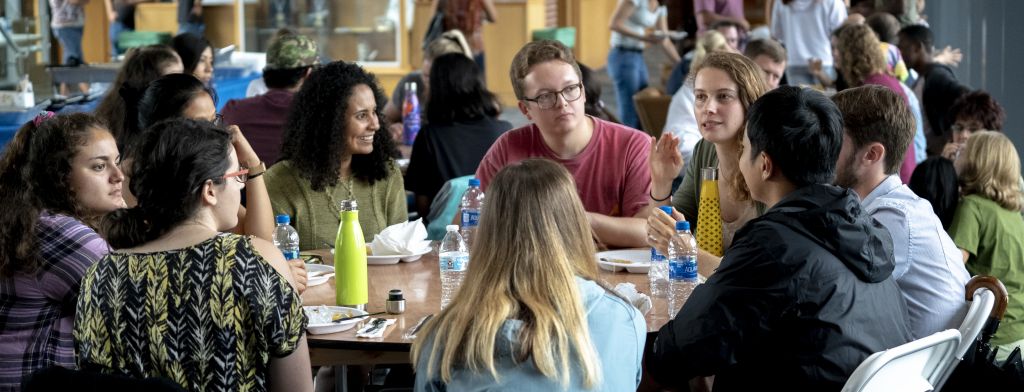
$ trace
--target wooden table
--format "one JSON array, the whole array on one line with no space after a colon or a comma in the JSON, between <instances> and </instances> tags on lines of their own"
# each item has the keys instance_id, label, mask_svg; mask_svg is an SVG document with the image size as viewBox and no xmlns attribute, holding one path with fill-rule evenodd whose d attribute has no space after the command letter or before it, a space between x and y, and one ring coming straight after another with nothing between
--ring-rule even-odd
<instances>
[{"instance_id":1,"label":"wooden table","mask_svg":"<svg viewBox=\"0 0 1024 392\"><path fill-rule=\"evenodd\" d=\"M366 310L372 312L384 311L388 290L401 289L406 300L406 308L403 314L377 316L397 319L396 323L388 328L383 337L374 339L356 338L355 333L362 323L347 331L332 334L316 335L307 335L312 365L364 365L410 363L410 350L412 341L402 336L422 318L440 312L440 275L436 250L414 262L391 265L368 265L369 301ZM638 291L650 294L647 274L634 274L623 271L615 273L601 270L600 278L611 287L623 282L635 283ZM304 305L335 305L334 278L327 283L309 288L303 295ZM654 307L646 316L648 333L654 333L671 318L667 314L667 298L653 298ZM333 259L329 251L315 251L327 262Z\"/></svg>"}]
</instances>

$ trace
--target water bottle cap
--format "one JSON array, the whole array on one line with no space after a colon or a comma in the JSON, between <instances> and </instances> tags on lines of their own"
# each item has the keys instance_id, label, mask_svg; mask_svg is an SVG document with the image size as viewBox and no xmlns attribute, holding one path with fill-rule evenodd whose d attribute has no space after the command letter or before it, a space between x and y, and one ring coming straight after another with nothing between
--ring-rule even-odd
<instances>
[{"instance_id":1,"label":"water bottle cap","mask_svg":"<svg viewBox=\"0 0 1024 392\"><path fill-rule=\"evenodd\" d=\"M479 179L475 178L472 178L468 180L468 185L471 186L475 186L479 187L481 184Z\"/></svg>"},{"instance_id":2,"label":"water bottle cap","mask_svg":"<svg viewBox=\"0 0 1024 392\"><path fill-rule=\"evenodd\" d=\"M459 225L448 225L446 226L446 230L447 232L458 231L459 229Z\"/></svg>"},{"instance_id":3,"label":"water bottle cap","mask_svg":"<svg viewBox=\"0 0 1024 392\"><path fill-rule=\"evenodd\" d=\"M389 301L403 300L403 294L402 290L398 289L393 289L389 291L388 298Z\"/></svg>"},{"instance_id":4,"label":"water bottle cap","mask_svg":"<svg viewBox=\"0 0 1024 392\"><path fill-rule=\"evenodd\" d=\"M672 216L672 211L673 207L671 206L660 206L659 209L663 211L670 216Z\"/></svg>"},{"instance_id":5,"label":"water bottle cap","mask_svg":"<svg viewBox=\"0 0 1024 392\"><path fill-rule=\"evenodd\" d=\"M275 218L276 223L279 224L289 224L290 222L290 216L286 214L280 214L282 215L277 215Z\"/></svg>"},{"instance_id":6,"label":"water bottle cap","mask_svg":"<svg viewBox=\"0 0 1024 392\"><path fill-rule=\"evenodd\" d=\"M680 221L676 222L676 229L677 231L686 230L690 230L690 225L688 221Z\"/></svg>"},{"instance_id":7,"label":"water bottle cap","mask_svg":"<svg viewBox=\"0 0 1024 392\"><path fill-rule=\"evenodd\" d=\"M343 200L338 204L340 204L339 209L342 211L354 211L358 209L356 200L352 199L354 200Z\"/></svg>"}]
</instances>

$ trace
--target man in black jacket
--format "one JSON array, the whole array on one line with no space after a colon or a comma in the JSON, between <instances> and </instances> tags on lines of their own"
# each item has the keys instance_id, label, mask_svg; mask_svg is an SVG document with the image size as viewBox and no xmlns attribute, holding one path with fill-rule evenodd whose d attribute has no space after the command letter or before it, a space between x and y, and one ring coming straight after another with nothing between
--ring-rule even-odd
<instances>
[{"instance_id":1,"label":"man in black jacket","mask_svg":"<svg viewBox=\"0 0 1024 392\"><path fill-rule=\"evenodd\" d=\"M928 156L938 155L951 137L950 127L953 119L949 118L949 111L954 101L970 89L959 83L950 67L933 61L934 37L929 28L921 25L911 25L899 30L898 46L907 66L916 71L918 75L911 87L922 106L925 134L927 138L927 148Z\"/></svg>"},{"instance_id":2,"label":"man in black jacket","mask_svg":"<svg viewBox=\"0 0 1024 392\"><path fill-rule=\"evenodd\" d=\"M857 195L853 191L831 186L842 141L842 118L836 106L820 92L785 85L762 96L749 108L747 130L739 165L753 199L770 207L764 215L751 221L736 234L736 240L725 254L720 266L707 282L697 287L676 317L660 330L647 366L654 379L665 385L684 385L691 377L715 375L714 391L779 389L802 390L839 390L853 371L868 355L911 341L905 304L891 275L894 265L891 237L879 223L862 212Z\"/></svg>"}]
</instances>

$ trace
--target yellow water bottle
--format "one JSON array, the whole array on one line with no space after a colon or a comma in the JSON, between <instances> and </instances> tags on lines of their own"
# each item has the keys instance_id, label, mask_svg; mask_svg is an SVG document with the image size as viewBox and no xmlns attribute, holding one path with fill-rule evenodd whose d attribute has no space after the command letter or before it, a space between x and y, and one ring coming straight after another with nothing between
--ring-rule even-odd
<instances>
[{"instance_id":1,"label":"yellow water bottle","mask_svg":"<svg viewBox=\"0 0 1024 392\"><path fill-rule=\"evenodd\" d=\"M722 256L724 252L722 236L722 226L717 168L713 167L701 168L701 175L702 179L698 210L698 225L696 233L696 237L699 248L716 256Z\"/></svg>"},{"instance_id":2,"label":"yellow water bottle","mask_svg":"<svg viewBox=\"0 0 1024 392\"><path fill-rule=\"evenodd\" d=\"M368 300L368 283L366 246L362 231L359 224L357 204L355 200L343 200L340 204L340 223L336 238L334 255L336 299L337 305L364 310Z\"/></svg>"}]
</instances>

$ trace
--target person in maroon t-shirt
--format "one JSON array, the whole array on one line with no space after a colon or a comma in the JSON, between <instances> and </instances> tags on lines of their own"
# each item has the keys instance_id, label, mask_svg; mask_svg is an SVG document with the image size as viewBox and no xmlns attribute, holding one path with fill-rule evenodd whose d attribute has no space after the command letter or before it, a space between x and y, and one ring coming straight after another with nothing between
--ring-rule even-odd
<instances>
[{"instance_id":1,"label":"person in maroon t-shirt","mask_svg":"<svg viewBox=\"0 0 1024 392\"><path fill-rule=\"evenodd\" d=\"M645 219L647 215L650 190L650 171L647 161L651 145L650 137L641 131L588 116L584 112L585 96L580 70L571 51L557 41L543 40L529 43L520 50L513 59L510 74L520 110L533 124L506 132L494 143L482 160L476 173L485 192L490 181L502 167L529 158L546 158L560 163L572 174L595 235L600 242L613 247L641 247L646 245Z\"/></svg>"},{"instance_id":2,"label":"person in maroon t-shirt","mask_svg":"<svg viewBox=\"0 0 1024 392\"><path fill-rule=\"evenodd\" d=\"M237 125L251 144L256 153L269 166L277 161L280 153L285 123L290 109L293 96L318 62L317 45L306 36L287 32L277 36L267 50L267 64L264 70L263 79L268 89L265 94L239 100L230 100L221 111L226 124Z\"/></svg>"}]
</instances>

